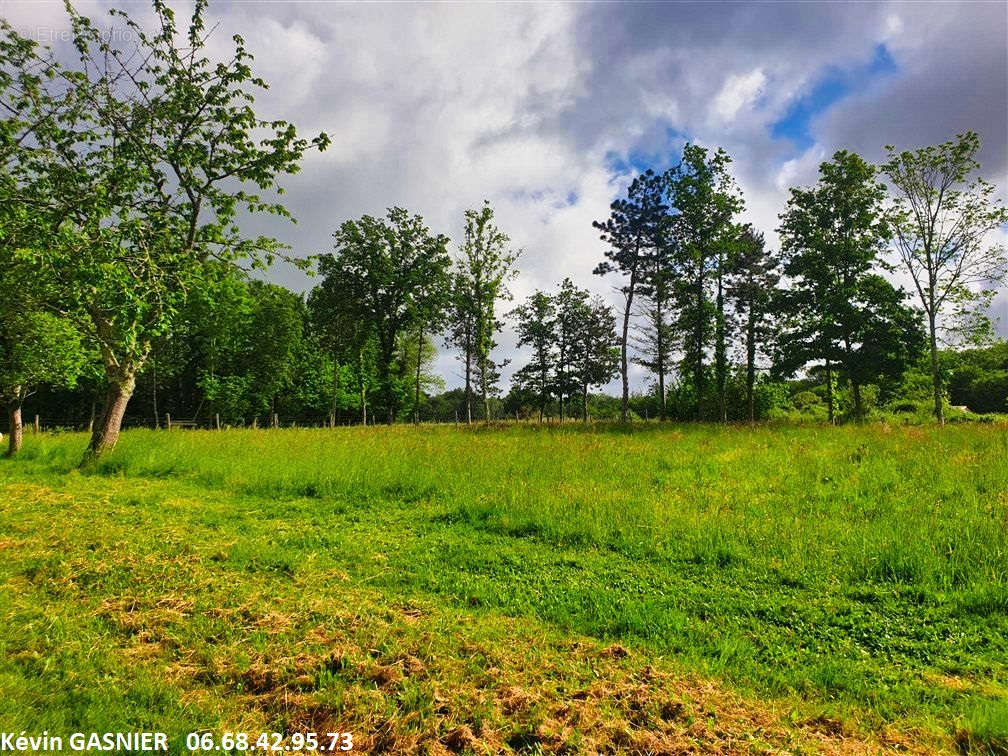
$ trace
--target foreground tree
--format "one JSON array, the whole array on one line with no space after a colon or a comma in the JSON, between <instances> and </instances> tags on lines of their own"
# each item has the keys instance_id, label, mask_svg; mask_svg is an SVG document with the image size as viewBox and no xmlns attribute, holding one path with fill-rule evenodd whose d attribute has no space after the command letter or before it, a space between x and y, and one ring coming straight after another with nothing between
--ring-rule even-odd
<instances>
[{"instance_id":1,"label":"foreground tree","mask_svg":"<svg viewBox=\"0 0 1008 756\"><path fill-rule=\"evenodd\" d=\"M251 56L236 35L232 57L218 64L207 55L206 2L197 2L187 28L180 29L170 8L161 0L153 0L156 27L151 33L121 11L112 11L129 33L111 36L71 8L69 12L80 63L73 69L60 68L45 49L32 47L32 55L51 75L43 84L75 117L61 128L44 132L18 157L23 174L55 175L50 194L62 214L50 247L41 251L36 263L47 266L59 282L64 311L84 314L89 337L99 346L109 388L84 459L95 458L114 446L138 374L150 354L153 340L171 328L190 290L201 286L209 260L267 265L282 248L273 238L247 239L235 222L240 210L288 215L283 206L263 200L247 186L263 192L280 191L278 176L295 172L304 153L311 147L324 148L329 140L323 134L310 141L298 137L292 124L258 119L252 109L253 91L267 86L251 73ZM130 39L128 48L115 40Z\"/></svg>"},{"instance_id":2,"label":"foreground tree","mask_svg":"<svg viewBox=\"0 0 1008 756\"><path fill-rule=\"evenodd\" d=\"M1003 282L1008 266L1008 255L1003 246L988 244L989 233L1008 221L1008 210L993 197L995 187L978 177L969 181L969 176L980 167L974 158L980 147L979 135L967 131L948 142L912 151L896 152L894 147L886 146L890 158L882 167L897 194L890 214L900 257L913 282L926 317L935 415L939 423L944 423L944 387L939 361L939 341L942 334L954 341L969 341L986 335L990 329L989 320L983 315L998 283Z\"/></svg>"},{"instance_id":3,"label":"foreground tree","mask_svg":"<svg viewBox=\"0 0 1008 756\"><path fill-rule=\"evenodd\" d=\"M639 292L645 273L645 261L649 249L653 249L658 242L668 209L664 202L665 179L649 169L633 180L628 189L627 198L615 200L611 205L609 219L594 222L593 226L601 232L600 238L609 245L603 261L593 270L597 276L616 272L626 278L626 283L619 287L624 299L622 324L620 364L622 383L621 421L626 422L629 417L629 347L628 340L635 297Z\"/></svg>"}]
</instances>

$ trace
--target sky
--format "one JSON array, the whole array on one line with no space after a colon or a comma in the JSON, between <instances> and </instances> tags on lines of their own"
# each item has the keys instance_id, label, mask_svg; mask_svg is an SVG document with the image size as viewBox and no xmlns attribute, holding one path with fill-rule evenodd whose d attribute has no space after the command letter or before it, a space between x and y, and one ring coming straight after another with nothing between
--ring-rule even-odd
<instances>
[{"instance_id":1,"label":"sky","mask_svg":"<svg viewBox=\"0 0 1008 756\"><path fill-rule=\"evenodd\" d=\"M791 186L815 183L818 165L840 149L855 150L871 161L882 160L886 143L909 149L948 140L967 129L980 133L982 174L1004 194L1008 179L1008 4L1003 2L527 3L355 3L313 2L211 2L211 16L219 23L211 45L223 55L234 32L242 35L255 56L254 71L273 85L256 100L260 116L290 120L307 136L325 130L333 140L328 151L307 155L300 173L286 180L285 202L299 223L257 217L245 223L249 233L270 233L302 256L330 251L332 231L343 221L398 205L423 215L431 229L461 241L464 210L491 201L500 227L522 251L520 275L511 288L516 301L499 307L505 313L536 288L553 289L565 276L618 304L617 279L591 275L604 250L591 221L607 217L609 202L624 192L635 170L674 166L685 141L727 149L747 206L740 219L754 223L776 247L775 227ZM0 14L32 38L59 43L68 25L61 2L0 0ZM504 376L523 362L510 329L501 334L495 357L512 360ZM268 277L302 292L314 283L291 267L277 267ZM459 383L459 365L450 350L441 348L436 368L451 386ZM1008 334L1008 295L1001 293L993 306ZM78 2L79 10L96 17L109 3ZM150 7L142 1L115 4L143 17ZM644 376L638 369L633 382L642 388ZM179 16L189 6L175 2Z\"/></svg>"}]
</instances>

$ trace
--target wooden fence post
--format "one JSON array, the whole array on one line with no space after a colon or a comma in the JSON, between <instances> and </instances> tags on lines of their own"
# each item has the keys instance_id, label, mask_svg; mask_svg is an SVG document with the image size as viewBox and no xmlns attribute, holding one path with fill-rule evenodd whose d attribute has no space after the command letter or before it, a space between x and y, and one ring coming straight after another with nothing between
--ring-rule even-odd
<instances>
[{"instance_id":1,"label":"wooden fence post","mask_svg":"<svg viewBox=\"0 0 1008 756\"><path fill-rule=\"evenodd\" d=\"M219 413L215 413L215 422L216 430L221 430L221 426Z\"/></svg>"},{"instance_id":2,"label":"wooden fence post","mask_svg":"<svg viewBox=\"0 0 1008 756\"><path fill-rule=\"evenodd\" d=\"M171 429L171 417L170 413L165 413L166 423L166 427L169 432Z\"/></svg>"},{"instance_id":3,"label":"wooden fence post","mask_svg":"<svg viewBox=\"0 0 1008 756\"><path fill-rule=\"evenodd\" d=\"M255 430L258 429L258 418L256 415L253 419L252 427L254 431Z\"/></svg>"},{"instance_id":4,"label":"wooden fence post","mask_svg":"<svg viewBox=\"0 0 1008 756\"><path fill-rule=\"evenodd\" d=\"M273 413L272 420L272 426L275 428L279 427L278 426L278 415L277 413Z\"/></svg>"},{"instance_id":5,"label":"wooden fence post","mask_svg":"<svg viewBox=\"0 0 1008 756\"><path fill-rule=\"evenodd\" d=\"M34 417L34 432L36 435L40 433L40 419L37 413Z\"/></svg>"}]
</instances>

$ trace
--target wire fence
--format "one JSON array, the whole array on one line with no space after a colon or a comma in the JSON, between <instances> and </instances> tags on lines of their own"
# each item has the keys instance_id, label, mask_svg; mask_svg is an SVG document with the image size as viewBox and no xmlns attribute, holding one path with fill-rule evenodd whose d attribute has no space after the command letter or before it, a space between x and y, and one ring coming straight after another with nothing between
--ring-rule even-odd
<instances>
[{"instance_id":1,"label":"wire fence","mask_svg":"<svg viewBox=\"0 0 1008 756\"><path fill-rule=\"evenodd\" d=\"M365 422L360 418L338 418L333 416L291 420L286 420L277 414L267 419L257 418L241 422L226 422L218 416L190 418L173 416L166 413L155 422L153 417L125 416L121 425L121 429L202 430L256 429L281 428L329 428L359 426L379 426L388 424L384 420L370 414ZM91 432L98 418L62 417L35 414L23 417L23 433ZM484 423L483 418L472 417L471 421L457 413L454 418L420 418L418 424L409 418L397 419L394 424L401 425L479 425ZM537 416L503 415L490 418L494 424L511 424L540 423ZM0 420L0 432L5 434L10 432L8 419L4 415ZM546 416L543 421L547 424L557 424L561 421L555 416ZM582 423L581 417L564 417L563 423Z\"/></svg>"}]
</instances>

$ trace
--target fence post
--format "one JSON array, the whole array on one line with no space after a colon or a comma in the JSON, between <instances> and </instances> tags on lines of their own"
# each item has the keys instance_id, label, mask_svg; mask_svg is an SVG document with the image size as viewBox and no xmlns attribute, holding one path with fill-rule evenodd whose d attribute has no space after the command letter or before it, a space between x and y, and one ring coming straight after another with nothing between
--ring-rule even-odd
<instances>
[{"instance_id":1,"label":"fence post","mask_svg":"<svg viewBox=\"0 0 1008 756\"><path fill-rule=\"evenodd\" d=\"M38 413L34 417L34 433L39 435L40 431L40 419Z\"/></svg>"},{"instance_id":2,"label":"fence post","mask_svg":"<svg viewBox=\"0 0 1008 756\"><path fill-rule=\"evenodd\" d=\"M256 415L253 419L252 428L254 430L258 429L258 418Z\"/></svg>"},{"instance_id":3,"label":"fence post","mask_svg":"<svg viewBox=\"0 0 1008 756\"><path fill-rule=\"evenodd\" d=\"M216 430L221 430L221 426L219 413L215 413L215 422Z\"/></svg>"},{"instance_id":4,"label":"fence post","mask_svg":"<svg viewBox=\"0 0 1008 756\"><path fill-rule=\"evenodd\" d=\"M170 413L165 413L166 423L166 427L169 432L171 429L171 417Z\"/></svg>"},{"instance_id":5,"label":"fence post","mask_svg":"<svg viewBox=\"0 0 1008 756\"><path fill-rule=\"evenodd\" d=\"M278 415L277 413L273 413L272 420L272 427L277 428L278 426Z\"/></svg>"}]
</instances>

